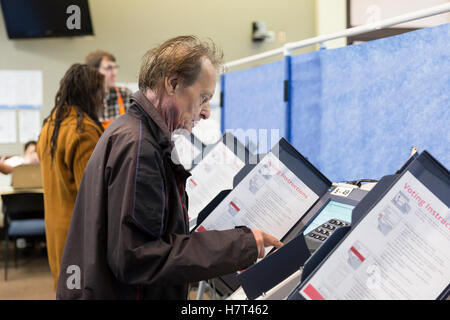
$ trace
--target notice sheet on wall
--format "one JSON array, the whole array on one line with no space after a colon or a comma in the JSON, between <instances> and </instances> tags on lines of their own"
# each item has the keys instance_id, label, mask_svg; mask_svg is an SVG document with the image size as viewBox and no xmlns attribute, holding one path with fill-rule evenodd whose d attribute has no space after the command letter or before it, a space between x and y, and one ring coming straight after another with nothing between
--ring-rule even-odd
<instances>
[{"instance_id":1,"label":"notice sheet on wall","mask_svg":"<svg viewBox=\"0 0 450 320\"><path fill-rule=\"evenodd\" d=\"M19 122L19 138L21 143L26 143L29 141L37 141L41 129L40 114L40 110L19 110L18 114Z\"/></svg>"},{"instance_id":2,"label":"notice sheet on wall","mask_svg":"<svg viewBox=\"0 0 450 320\"><path fill-rule=\"evenodd\" d=\"M0 109L0 143L16 143L17 139L16 132L16 112L13 108L13 110Z\"/></svg>"},{"instance_id":3,"label":"notice sheet on wall","mask_svg":"<svg viewBox=\"0 0 450 320\"><path fill-rule=\"evenodd\" d=\"M19 110L19 134L20 142L24 143L32 140L36 140L41 128L40 117L40 112L43 102L43 79L41 71L33 70L0 70L0 143L17 143L16 111Z\"/></svg>"}]
</instances>

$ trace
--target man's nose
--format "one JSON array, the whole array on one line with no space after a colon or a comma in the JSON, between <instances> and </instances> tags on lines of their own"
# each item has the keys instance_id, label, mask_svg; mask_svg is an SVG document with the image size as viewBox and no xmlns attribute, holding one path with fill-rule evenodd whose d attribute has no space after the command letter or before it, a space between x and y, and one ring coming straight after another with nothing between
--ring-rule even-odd
<instances>
[{"instance_id":1,"label":"man's nose","mask_svg":"<svg viewBox=\"0 0 450 320\"><path fill-rule=\"evenodd\" d=\"M205 103L200 114L200 118L203 119L208 119L210 116L210 103L208 102L206 103Z\"/></svg>"}]
</instances>

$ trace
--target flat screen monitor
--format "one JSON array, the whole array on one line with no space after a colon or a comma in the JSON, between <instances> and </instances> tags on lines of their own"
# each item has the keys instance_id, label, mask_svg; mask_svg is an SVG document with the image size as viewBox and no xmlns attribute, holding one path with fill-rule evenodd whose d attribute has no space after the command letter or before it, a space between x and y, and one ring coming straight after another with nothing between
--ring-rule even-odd
<instances>
[{"instance_id":1,"label":"flat screen monitor","mask_svg":"<svg viewBox=\"0 0 450 320\"><path fill-rule=\"evenodd\" d=\"M88 4L88 0L0 0L2 11L7 32L10 39L31 38L60 37L67 37L87 35L93 35L93 31L90 13Z\"/></svg>"},{"instance_id":2,"label":"flat screen monitor","mask_svg":"<svg viewBox=\"0 0 450 320\"><path fill-rule=\"evenodd\" d=\"M323 224L332 219L337 219L351 224L352 209L356 206L332 200L330 200L326 205L319 213L309 224L305 229L303 234L306 235L313 230Z\"/></svg>"}]
</instances>

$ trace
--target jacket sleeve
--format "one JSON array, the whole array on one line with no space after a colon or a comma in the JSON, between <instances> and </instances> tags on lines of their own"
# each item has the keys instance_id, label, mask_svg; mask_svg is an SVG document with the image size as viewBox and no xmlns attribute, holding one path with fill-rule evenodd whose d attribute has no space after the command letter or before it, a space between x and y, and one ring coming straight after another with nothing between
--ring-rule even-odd
<instances>
[{"instance_id":1,"label":"jacket sleeve","mask_svg":"<svg viewBox=\"0 0 450 320\"><path fill-rule=\"evenodd\" d=\"M161 157L155 150L144 155L130 143L119 148L117 143L113 150L122 150L115 157L120 160L120 164L114 161L110 165L105 178L108 185L108 224L107 255L108 264L115 277L124 283L131 285L178 284L202 280L244 269L256 261L257 255L256 243L252 234L240 228L223 231L208 231L190 234L172 234L164 235L163 228L165 207L167 202L165 198L165 183Z\"/></svg>"}]
</instances>

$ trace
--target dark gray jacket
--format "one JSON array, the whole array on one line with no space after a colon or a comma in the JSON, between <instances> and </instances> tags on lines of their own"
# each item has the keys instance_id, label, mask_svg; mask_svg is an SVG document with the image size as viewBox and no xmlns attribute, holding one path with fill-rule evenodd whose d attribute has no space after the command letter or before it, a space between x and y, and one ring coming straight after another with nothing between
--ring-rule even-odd
<instances>
[{"instance_id":1,"label":"dark gray jacket","mask_svg":"<svg viewBox=\"0 0 450 320\"><path fill-rule=\"evenodd\" d=\"M189 174L182 166L174 164L171 159L172 145L167 127L156 109L140 91L132 96L132 104L127 113L113 122L102 135L86 167L77 197L63 256L57 292L57 299L187 299L188 283L207 279L244 269L256 261L257 255L256 243L251 232L244 228L222 231L195 232L189 235L187 212L187 195L185 191L185 183Z\"/></svg>"}]
</instances>

